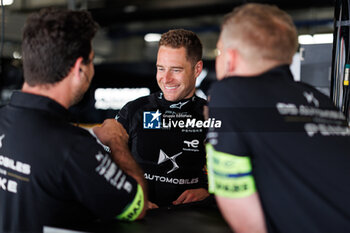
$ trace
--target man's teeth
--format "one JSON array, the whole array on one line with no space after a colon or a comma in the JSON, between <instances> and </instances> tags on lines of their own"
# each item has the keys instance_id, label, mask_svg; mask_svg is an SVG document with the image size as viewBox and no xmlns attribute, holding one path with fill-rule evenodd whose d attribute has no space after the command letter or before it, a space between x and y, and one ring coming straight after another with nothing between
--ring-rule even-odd
<instances>
[{"instance_id":1,"label":"man's teeth","mask_svg":"<svg viewBox=\"0 0 350 233\"><path fill-rule=\"evenodd\" d=\"M175 89L176 87L177 86L171 87L167 86L164 88L168 89L172 90L170 89Z\"/></svg>"}]
</instances>

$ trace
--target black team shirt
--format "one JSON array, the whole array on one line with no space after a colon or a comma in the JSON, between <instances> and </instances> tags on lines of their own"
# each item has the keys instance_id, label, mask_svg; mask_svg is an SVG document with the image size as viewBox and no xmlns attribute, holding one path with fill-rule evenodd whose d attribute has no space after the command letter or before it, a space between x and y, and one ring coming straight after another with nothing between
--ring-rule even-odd
<instances>
[{"instance_id":1,"label":"black team shirt","mask_svg":"<svg viewBox=\"0 0 350 233\"><path fill-rule=\"evenodd\" d=\"M50 226L67 228L81 224L88 223L96 219L114 219L123 212L125 208L135 199L137 184L135 180L121 171L92 135L87 130L71 125L68 121L68 111L56 102L46 97L15 91L8 106L0 108L0 232L42 232L43 226Z\"/></svg>"},{"instance_id":2,"label":"black team shirt","mask_svg":"<svg viewBox=\"0 0 350 233\"><path fill-rule=\"evenodd\" d=\"M157 92L130 102L121 109L116 118L125 128L129 135L129 145L133 156L143 169L145 178L148 182L149 196L150 201L160 206L170 206L186 189L203 188L207 189L207 178L205 168L206 156L204 146L204 142L207 130L201 127L192 127L194 122L198 120L203 121L203 108L206 103L206 101L196 96L176 102L170 102L165 100L161 92Z\"/></svg>"},{"instance_id":3,"label":"black team shirt","mask_svg":"<svg viewBox=\"0 0 350 233\"><path fill-rule=\"evenodd\" d=\"M266 219L269 233L327 233L331 232L344 233L350 232L350 131L343 115L333 105L330 99L311 86L294 81L287 65L274 68L259 76L253 77L232 77L226 78L213 85L210 92L211 98L209 104L210 117L222 119L222 127L211 132L208 137L215 150L238 156L249 157L252 164L253 174Z\"/></svg>"}]
</instances>

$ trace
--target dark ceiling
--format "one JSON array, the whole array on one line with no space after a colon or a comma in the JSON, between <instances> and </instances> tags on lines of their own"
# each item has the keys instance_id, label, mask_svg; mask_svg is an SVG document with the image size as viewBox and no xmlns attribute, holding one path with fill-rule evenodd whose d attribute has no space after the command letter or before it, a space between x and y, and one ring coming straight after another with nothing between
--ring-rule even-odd
<instances>
[{"instance_id":1,"label":"dark ceiling","mask_svg":"<svg viewBox=\"0 0 350 233\"><path fill-rule=\"evenodd\" d=\"M89 10L91 11L95 19L99 22L101 26L106 26L117 23L126 23L136 21L144 21L196 17L206 15L219 15L224 14L230 11L235 7L244 3L253 2L272 4L276 5L285 10L292 10L313 8L326 7L334 7L334 0L310 0L306 1L298 0L259 0L255 1L237 0L166 0L106 0L104 1L96 1L90 2Z\"/></svg>"}]
</instances>

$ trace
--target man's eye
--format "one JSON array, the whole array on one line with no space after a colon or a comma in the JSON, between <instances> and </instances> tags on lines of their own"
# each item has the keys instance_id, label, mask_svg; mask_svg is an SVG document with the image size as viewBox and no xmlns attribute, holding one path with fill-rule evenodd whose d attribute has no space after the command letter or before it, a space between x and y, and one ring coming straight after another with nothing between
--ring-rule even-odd
<instances>
[{"instance_id":1,"label":"man's eye","mask_svg":"<svg viewBox=\"0 0 350 233\"><path fill-rule=\"evenodd\" d=\"M160 71L164 71L165 69L161 67L157 67L157 70Z\"/></svg>"},{"instance_id":2,"label":"man's eye","mask_svg":"<svg viewBox=\"0 0 350 233\"><path fill-rule=\"evenodd\" d=\"M181 72L181 69L175 69L172 71L176 73Z\"/></svg>"}]
</instances>

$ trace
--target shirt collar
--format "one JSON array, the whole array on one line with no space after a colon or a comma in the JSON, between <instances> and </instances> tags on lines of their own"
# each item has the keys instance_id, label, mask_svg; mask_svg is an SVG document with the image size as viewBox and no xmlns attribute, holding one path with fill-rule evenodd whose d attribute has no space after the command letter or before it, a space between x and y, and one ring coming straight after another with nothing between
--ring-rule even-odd
<instances>
[{"instance_id":1,"label":"shirt collar","mask_svg":"<svg viewBox=\"0 0 350 233\"><path fill-rule=\"evenodd\" d=\"M283 78L288 80L290 81L294 81L293 76L290 70L290 68L288 64L284 64L272 68L268 70L261 74L254 76L249 76L248 78L258 78L260 79L266 77L275 77L279 79ZM247 78L246 76L233 76L231 77Z\"/></svg>"},{"instance_id":2,"label":"shirt collar","mask_svg":"<svg viewBox=\"0 0 350 233\"><path fill-rule=\"evenodd\" d=\"M20 91L15 91L12 95L10 102L10 105L17 107L24 108L34 109L48 112L60 118L67 120L69 119L69 111L61 105L52 99L49 98L44 96L27 93Z\"/></svg>"},{"instance_id":3,"label":"shirt collar","mask_svg":"<svg viewBox=\"0 0 350 233\"><path fill-rule=\"evenodd\" d=\"M162 106L171 108L172 109L178 109L187 108L185 107L196 100L196 95L193 95L192 97L185 99L183 99L179 101L169 101L165 99L163 94L161 91L156 94L157 98Z\"/></svg>"}]
</instances>

